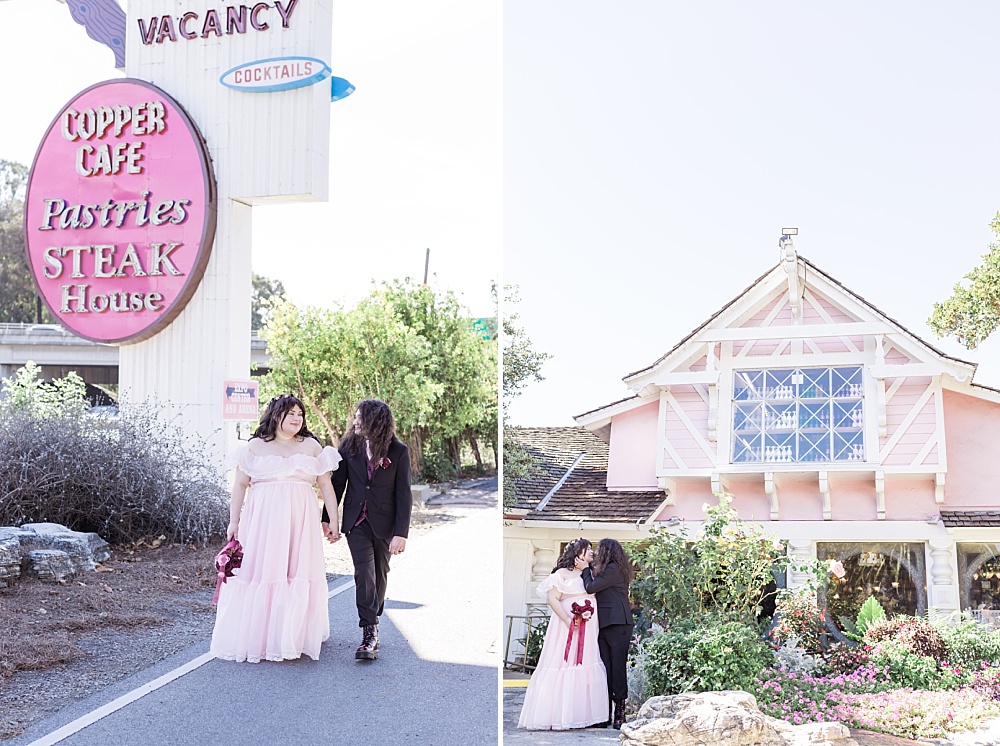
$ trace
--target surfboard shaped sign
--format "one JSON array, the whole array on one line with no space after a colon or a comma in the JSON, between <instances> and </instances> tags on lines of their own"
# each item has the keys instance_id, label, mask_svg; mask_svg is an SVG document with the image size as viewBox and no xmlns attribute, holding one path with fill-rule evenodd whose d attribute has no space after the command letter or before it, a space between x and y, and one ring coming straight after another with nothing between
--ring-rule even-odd
<instances>
[{"instance_id":1,"label":"surfboard shaped sign","mask_svg":"<svg viewBox=\"0 0 1000 746\"><path fill-rule=\"evenodd\" d=\"M296 89L316 84L329 77L332 71L328 65L319 59L309 57L289 56L261 60L245 63L229 70L220 77L220 81L223 85L232 89L250 92L271 92Z\"/></svg>"}]
</instances>

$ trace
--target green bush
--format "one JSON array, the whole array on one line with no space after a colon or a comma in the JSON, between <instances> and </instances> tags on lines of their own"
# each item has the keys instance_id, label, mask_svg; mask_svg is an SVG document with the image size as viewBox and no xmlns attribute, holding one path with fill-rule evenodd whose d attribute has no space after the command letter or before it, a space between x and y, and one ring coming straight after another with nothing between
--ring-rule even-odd
<instances>
[{"instance_id":1,"label":"green bush","mask_svg":"<svg viewBox=\"0 0 1000 746\"><path fill-rule=\"evenodd\" d=\"M759 619L764 609L776 596L775 573L795 570L808 574L810 590L827 579L830 564L813 559L802 561L786 552L784 544L758 524L743 520L731 506L732 496L721 494L717 506L703 505L706 516L703 526L692 536L684 525L675 530L667 527L654 527L648 538L628 543L626 547L638 569L637 577L631 586L631 595L649 615L650 620L666 627L676 620L708 613L723 613L737 616L749 623Z\"/></svg>"},{"instance_id":2,"label":"green bush","mask_svg":"<svg viewBox=\"0 0 1000 746\"><path fill-rule=\"evenodd\" d=\"M882 669L886 679L898 688L908 687L913 689L934 690L952 689L961 683L956 675L949 671L942 670L933 657L915 654L896 642L883 642L876 646L870 658L870 665L876 669Z\"/></svg>"},{"instance_id":3,"label":"green bush","mask_svg":"<svg viewBox=\"0 0 1000 746\"><path fill-rule=\"evenodd\" d=\"M666 695L692 691L709 691L731 689L748 689L759 673L774 660L771 652L762 641L756 628L721 616L709 615L696 620L688 620L675 625L671 630L655 634L645 645L647 696Z\"/></svg>"},{"instance_id":4,"label":"green bush","mask_svg":"<svg viewBox=\"0 0 1000 746\"><path fill-rule=\"evenodd\" d=\"M525 665L529 667L533 667L537 666L538 661L549 623L550 619L543 619L531 627L530 631L525 638L519 638L519 642L523 645L525 650L524 659Z\"/></svg>"},{"instance_id":5,"label":"green bush","mask_svg":"<svg viewBox=\"0 0 1000 746\"><path fill-rule=\"evenodd\" d=\"M977 622L970 615L964 615L957 625L943 624L935 625L945 644L947 659L951 664L965 668L978 668L984 662L996 665L1000 662L1000 631L989 628Z\"/></svg>"},{"instance_id":6,"label":"green bush","mask_svg":"<svg viewBox=\"0 0 1000 746\"><path fill-rule=\"evenodd\" d=\"M864 633L864 642L874 646L879 643L890 642L918 656L928 656L941 663L947 659L947 652L941 633L927 620L915 617L899 616L891 619L873 622Z\"/></svg>"}]
</instances>

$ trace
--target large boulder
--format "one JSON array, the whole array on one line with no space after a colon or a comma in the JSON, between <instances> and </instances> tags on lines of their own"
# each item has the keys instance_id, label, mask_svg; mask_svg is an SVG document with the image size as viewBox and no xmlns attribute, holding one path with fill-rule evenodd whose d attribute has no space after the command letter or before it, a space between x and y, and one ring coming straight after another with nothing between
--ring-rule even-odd
<instances>
[{"instance_id":1,"label":"large boulder","mask_svg":"<svg viewBox=\"0 0 1000 746\"><path fill-rule=\"evenodd\" d=\"M838 723L816 723L796 726L761 713L753 696L741 690L684 694L651 698L639 710L638 717L622 726L620 740L625 746L771 746L858 746L846 726Z\"/></svg>"},{"instance_id":2,"label":"large boulder","mask_svg":"<svg viewBox=\"0 0 1000 746\"><path fill-rule=\"evenodd\" d=\"M112 557L110 546L96 533L76 532L56 523L31 523L18 527L0 527L0 588L12 586L24 572L47 582L64 582L78 571L94 571L98 566Z\"/></svg>"},{"instance_id":3,"label":"large boulder","mask_svg":"<svg viewBox=\"0 0 1000 746\"><path fill-rule=\"evenodd\" d=\"M63 551L68 555L77 570L95 570L97 565L111 558L112 553L109 545L98 534L91 532L78 532L56 523L29 523L21 526L21 530L25 532L20 539L22 550L42 549Z\"/></svg>"},{"instance_id":4,"label":"large boulder","mask_svg":"<svg viewBox=\"0 0 1000 746\"><path fill-rule=\"evenodd\" d=\"M12 586L18 580L21 574L21 566L22 558L20 544L17 538L11 537L4 538L0 537L0 588Z\"/></svg>"},{"instance_id":5,"label":"large boulder","mask_svg":"<svg viewBox=\"0 0 1000 746\"><path fill-rule=\"evenodd\" d=\"M45 582L64 583L75 574L76 570L72 561L67 553L61 550L43 549L27 551L27 573Z\"/></svg>"}]
</instances>

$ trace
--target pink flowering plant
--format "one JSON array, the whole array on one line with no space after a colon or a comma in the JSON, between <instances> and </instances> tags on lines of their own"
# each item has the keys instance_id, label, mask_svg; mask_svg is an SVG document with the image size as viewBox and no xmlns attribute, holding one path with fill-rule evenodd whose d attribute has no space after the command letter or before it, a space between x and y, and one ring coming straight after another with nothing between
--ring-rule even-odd
<instances>
[{"instance_id":1,"label":"pink flowering plant","mask_svg":"<svg viewBox=\"0 0 1000 746\"><path fill-rule=\"evenodd\" d=\"M779 646L794 638L798 647L811 654L820 652L821 635L825 632L824 616L822 611L818 608L812 595L805 592L780 591L776 606L775 621L769 633L769 637L774 644Z\"/></svg>"},{"instance_id":2,"label":"pink flowering plant","mask_svg":"<svg viewBox=\"0 0 1000 746\"><path fill-rule=\"evenodd\" d=\"M996 682L996 670L971 674L960 672L951 680L954 684L964 677L972 683L940 691L931 691L900 688L891 680L887 668L863 666L850 674L831 674L816 676L770 669L763 672L750 688L762 712L795 724L830 721L840 722L849 727L869 729L907 738L940 738L948 733L976 729L984 718L1000 714L1000 704L990 693L989 682Z\"/></svg>"}]
</instances>

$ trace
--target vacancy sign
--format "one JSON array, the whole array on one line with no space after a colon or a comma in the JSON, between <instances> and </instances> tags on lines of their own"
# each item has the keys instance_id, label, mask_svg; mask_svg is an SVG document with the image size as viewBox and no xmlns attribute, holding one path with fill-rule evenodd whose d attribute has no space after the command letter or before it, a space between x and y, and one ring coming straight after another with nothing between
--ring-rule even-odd
<instances>
[{"instance_id":1,"label":"vacancy sign","mask_svg":"<svg viewBox=\"0 0 1000 746\"><path fill-rule=\"evenodd\" d=\"M259 382L252 380L223 380L223 421L254 421L258 421L259 402L258 392Z\"/></svg>"}]
</instances>

